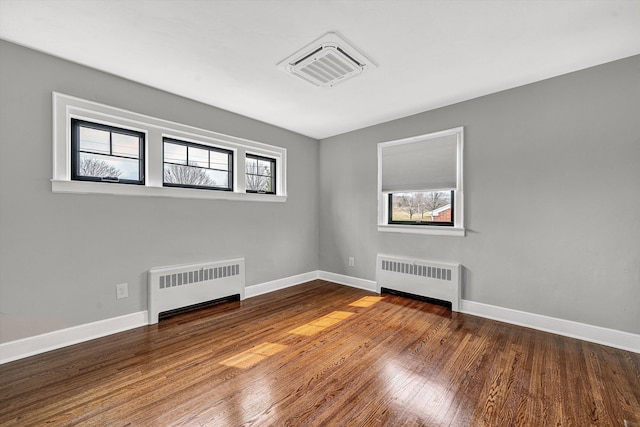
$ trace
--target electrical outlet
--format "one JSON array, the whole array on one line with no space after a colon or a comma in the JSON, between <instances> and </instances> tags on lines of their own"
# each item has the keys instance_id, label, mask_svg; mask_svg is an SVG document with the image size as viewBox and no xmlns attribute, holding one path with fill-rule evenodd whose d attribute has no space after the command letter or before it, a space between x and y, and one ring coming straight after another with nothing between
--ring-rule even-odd
<instances>
[{"instance_id":1,"label":"electrical outlet","mask_svg":"<svg viewBox=\"0 0 640 427\"><path fill-rule=\"evenodd\" d=\"M354 267L355 265L355 258L353 257L349 257L348 260L348 264L350 267Z\"/></svg>"},{"instance_id":2,"label":"electrical outlet","mask_svg":"<svg viewBox=\"0 0 640 427\"><path fill-rule=\"evenodd\" d=\"M122 283L116 285L116 293L117 299L126 298L128 297L128 283Z\"/></svg>"}]
</instances>

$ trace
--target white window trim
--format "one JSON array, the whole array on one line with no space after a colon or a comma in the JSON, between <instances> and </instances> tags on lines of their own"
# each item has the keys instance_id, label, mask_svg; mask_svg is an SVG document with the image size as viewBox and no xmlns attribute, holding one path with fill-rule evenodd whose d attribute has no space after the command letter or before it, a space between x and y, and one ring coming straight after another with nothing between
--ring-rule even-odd
<instances>
[{"instance_id":1,"label":"white window trim","mask_svg":"<svg viewBox=\"0 0 640 427\"><path fill-rule=\"evenodd\" d=\"M413 137L379 143L377 147L378 155L378 232L384 232L403 233L433 235L450 236L465 236L464 219L464 215L463 168L464 130L462 126L433 133L425 134ZM454 227L421 225L391 224L388 223L388 193L382 191L382 149L387 146L418 142L441 137L450 135L457 135L457 175L458 189L454 191Z\"/></svg>"},{"instance_id":2,"label":"white window trim","mask_svg":"<svg viewBox=\"0 0 640 427\"><path fill-rule=\"evenodd\" d=\"M216 199L273 202L285 202L287 198L286 173L287 149L232 136L145 115L59 93L53 91L53 164L52 191L58 193L103 194L116 195L202 199ZM113 183L71 180L71 118L74 118L139 131L145 133L145 185L129 185ZM168 187L163 186L163 137L172 138L233 151L234 182L232 191ZM276 194L245 193L245 161L247 152L276 159Z\"/></svg>"}]
</instances>

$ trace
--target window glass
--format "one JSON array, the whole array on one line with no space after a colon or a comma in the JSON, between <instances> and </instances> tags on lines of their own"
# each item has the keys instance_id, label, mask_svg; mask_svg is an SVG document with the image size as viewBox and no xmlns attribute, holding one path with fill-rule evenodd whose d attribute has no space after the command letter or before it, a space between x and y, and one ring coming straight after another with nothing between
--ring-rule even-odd
<instances>
[{"instance_id":1,"label":"window glass","mask_svg":"<svg viewBox=\"0 0 640 427\"><path fill-rule=\"evenodd\" d=\"M415 192L393 193L389 195L389 223L405 223L438 225L432 223L439 223L443 225L453 224L454 220L453 213L453 205L452 200L453 192L449 191L435 192Z\"/></svg>"},{"instance_id":2,"label":"window glass","mask_svg":"<svg viewBox=\"0 0 640 427\"><path fill-rule=\"evenodd\" d=\"M275 159L247 154L245 162L245 173L246 191L250 192L271 194L275 194Z\"/></svg>"},{"instance_id":3,"label":"window glass","mask_svg":"<svg viewBox=\"0 0 640 427\"><path fill-rule=\"evenodd\" d=\"M209 150L206 150L193 147L188 147L189 166L195 166L205 168L210 168L209 161Z\"/></svg>"},{"instance_id":4,"label":"window glass","mask_svg":"<svg viewBox=\"0 0 640 427\"><path fill-rule=\"evenodd\" d=\"M228 154L229 153L223 152L210 151L210 160L211 168L219 170L223 170L226 171L230 170L230 164Z\"/></svg>"},{"instance_id":5,"label":"window glass","mask_svg":"<svg viewBox=\"0 0 640 427\"><path fill-rule=\"evenodd\" d=\"M81 126L79 130L80 134L80 151L99 153L110 154L110 132Z\"/></svg>"},{"instance_id":6,"label":"window glass","mask_svg":"<svg viewBox=\"0 0 640 427\"><path fill-rule=\"evenodd\" d=\"M169 163L185 165L187 164L187 147L185 146L164 142L164 159L165 163Z\"/></svg>"},{"instance_id":7,"label":"window glass","mask_svg":"<svg viewBox=\"0 0 640 427\"><path fill-rule=\"evenodd\" d=\"M114 133L112 136L112 154L119 156L133 158L139 158L139 139L133 136Z\"/></svg>"},{"instance_id":8,"label":"window glass","mask_svg":"<svg viewBox=\"0 0 640 427\"><path fill-rule=\"evenodd\" d=\"M245 162L246 172L247 174L256 175L257 175L258 167L258 159L247 156L246 163Z\"/></svg>"},{"instance_id":9,"label":"window glass","mask_svg":"<svg viewBox=\"0 0 640 427\"><path fill-rule=\"evenodd\" d=\"M143 177L144 163L143 154L144 134L139 132L78 120L72 120L72 179L81 180L103 181L140 184L144 183Z\"/></svg>"},{"instance_id":10,"label":"window glass","mask_svg":"<svg viewBox=\"0 0 640 427\"><path fill-rule=\"evenodd\" d=\"M226 190L232 190L232 151L219 149L198 144L164 138L164 161L163 182L165 186L174 186Z\"/></svg>"},{"instance_id":11,"label":"window glass","mask_svg":"<svg viewBox=\"0 0 640 427\"><path fill-rule=\"evenodd\" d=\"M84 153L80 153L80 162L78 175L82 177L97 177L115 181L124 180L137 180L139 172L139 162L135 159L116 158L109 156Z\"/></svg>"}]
</instances>

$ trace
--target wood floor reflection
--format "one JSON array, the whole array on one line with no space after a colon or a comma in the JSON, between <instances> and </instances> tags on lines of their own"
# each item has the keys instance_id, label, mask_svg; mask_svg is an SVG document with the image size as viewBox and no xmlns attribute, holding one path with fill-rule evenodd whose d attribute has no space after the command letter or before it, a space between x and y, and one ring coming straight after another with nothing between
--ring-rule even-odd
<instances>
[{"instance_id":1,"label":"wood floor reflection","mask_svg":"<svg viewBox=\"0 0 640 427\"><path fill-rule=\"evenodd\" d=\"M640 355L450 311L443 307L390 295L379 297L369 292L319 280L239 302L232 302L167 319L162 322L0 366L0 424L9 426L54 425L107 425L156 426L183 425L232 426L498 426L605 425L622 426L640 422Z\"/></svg>"}]
</instances>

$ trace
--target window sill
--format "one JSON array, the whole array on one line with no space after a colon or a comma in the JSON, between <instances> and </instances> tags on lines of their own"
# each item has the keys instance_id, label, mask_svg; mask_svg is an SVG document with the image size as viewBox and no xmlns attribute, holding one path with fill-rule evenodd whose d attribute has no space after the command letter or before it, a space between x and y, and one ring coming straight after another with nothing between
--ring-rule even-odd
<instances>
[{"instance_id":1,"label":"window sill","mask_svg":"<svg viewBox=\"0 0 640 427\"><path fill-rule=\"evenodd\" d=\"M82 181L52 180L52 191L56 193L99 194L129 196L182 198L193 199L222 200L256 201L263 202L286 202L288 196L270 194L244 193L227 191L207 190L187 188L164 187L144 185L129 185L113 183Z\"/></svg>"},{"instance_id":2,"label":"window sill","mask_svg":"<svg viewBox=\"0 0 640 427\"><path fill-rule=\"evenodd\" d=\"M413 234L437 235L444 236L452 236L465 237L465 228L432 226L420 226L402 225L378 224L378 232L406 233Z\"/></svg>"}]
</instances>

